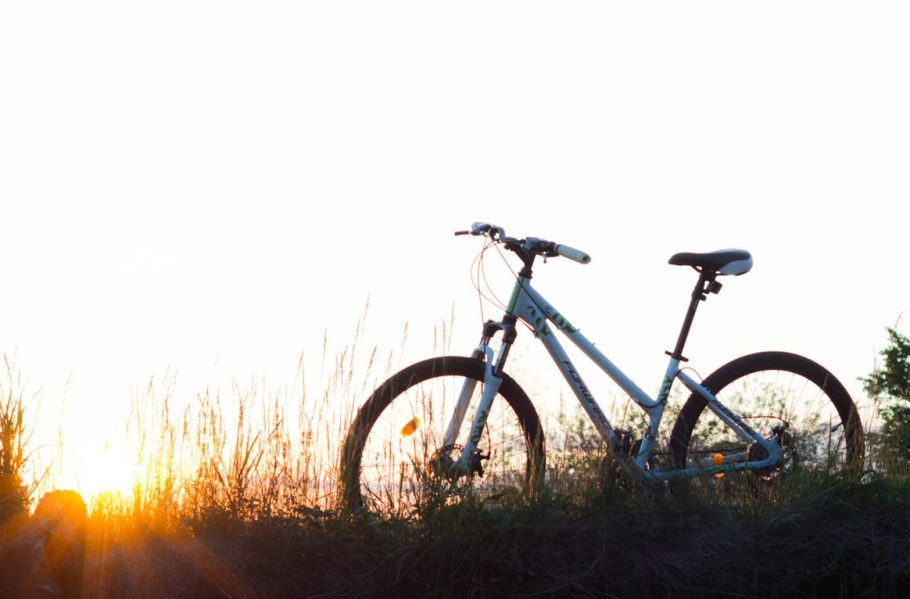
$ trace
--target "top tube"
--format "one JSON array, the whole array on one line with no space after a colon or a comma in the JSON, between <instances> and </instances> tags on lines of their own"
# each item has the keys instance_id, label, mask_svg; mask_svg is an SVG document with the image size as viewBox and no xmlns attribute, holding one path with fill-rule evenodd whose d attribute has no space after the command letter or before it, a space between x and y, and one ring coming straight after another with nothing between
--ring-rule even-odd
<instances>
[{"instance_id":1,"label":"top tube","mask_svg":"<svg viewBox=\"0 0 910 599\"><path fill-rule=\"evenodd\" d=\"M555 329L560 330L577 347L642 407L652 409L664 403L665 397L653 398L645 392L620 369L546 300L532 285L530 281L519 277L514 288L509 314L523 321L534 330L536 335L544 344L565 374L570 367L574 372L574 367L547 323L551 323ZM679 362L671 358L664 384L661 389L662 394L668 394L669 390L664 388L675 377Z\"/></svg>"}]
</instances>

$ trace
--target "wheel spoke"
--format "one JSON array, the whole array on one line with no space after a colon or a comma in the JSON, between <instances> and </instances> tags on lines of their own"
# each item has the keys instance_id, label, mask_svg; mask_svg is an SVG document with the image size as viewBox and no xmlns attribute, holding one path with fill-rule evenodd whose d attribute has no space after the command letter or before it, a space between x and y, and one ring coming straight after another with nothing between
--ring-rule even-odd
<instances>
[{"instance_id":1,"label":"wheel spoke","mask_svg":"<svg viewBox=\"0 0 910 599\"><path fill-rule=\"evenodd\" d=\"M366 507L370 511L393 517L421 517L429 510L461 501L468 496L482 500L502 493L525 492L539 481L543 468L543 442L539 419L526 395L511 379L506 378L492 404L479 446L466 468L457 467L464 446L445 444L444 434L466 377L475 379L474 394L458 438L465 438L483 390L483 362L467 358L447 358L421 362L394 376L376 391L361 410L346 440L342 470L343 499L348 508Z\"/></svg>"}]
</instances>

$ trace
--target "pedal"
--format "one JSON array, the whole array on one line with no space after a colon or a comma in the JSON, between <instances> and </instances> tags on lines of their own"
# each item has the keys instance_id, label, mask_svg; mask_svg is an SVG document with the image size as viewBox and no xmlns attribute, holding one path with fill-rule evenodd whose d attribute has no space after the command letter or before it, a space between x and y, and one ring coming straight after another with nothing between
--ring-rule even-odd
<instances>
[{"instance_id":1,"label":"pedal","mask_svg":"<svg viewBox=\"0 0 910 599\"><path fill-rule=\"evenodd\" d=\"M471 461L471 475L479 474L482 478L484 474L484 470L482 462L484 460L489 460L491 456L491 453L483 454L481 450L474 451Z\"/></svg>"}]
</instances>

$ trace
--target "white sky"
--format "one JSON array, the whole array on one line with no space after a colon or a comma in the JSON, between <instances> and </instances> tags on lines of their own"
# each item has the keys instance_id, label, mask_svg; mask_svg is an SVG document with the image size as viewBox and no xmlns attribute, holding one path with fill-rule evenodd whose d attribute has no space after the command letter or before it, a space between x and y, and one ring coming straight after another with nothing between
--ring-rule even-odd
<instances>
[{"instance_id":1,"label":"white sky","mask_svg":"<svg viewBox=\"0 0 910 599\"><path fill-rule=\"evenodd\" d=\"M264 376L277 387L291 386L301 350L318 373L324 331L331 351L346 346L369 297L365 347L397 348L406 322L410 327L406 362L433 354L432 328L456 308L455 353L467 353L477 339L479 316L468 270L481 242L451 235L478 220L497 222L513 235L545 237L591 253L588 267L557 259L538 269L538 287L646 390L656 387L685 309L694 273L665 264L672 253L742 247L753 252L756 267L703 305L686 353L703 377L726 360L750 351L781 349L804 353L829 367L857 395L886 338L884 330L910 308L907 231L910 220L910 5L905 3L677 2L626 3L478 2L10 2L0 7L0 346L44 399L44 419L76 431L90 418L93 442L120 433L133 390L172 369L185 396L236 377ZM69 376L65 413L56 411Z\"/></svg>"}]
</instances>

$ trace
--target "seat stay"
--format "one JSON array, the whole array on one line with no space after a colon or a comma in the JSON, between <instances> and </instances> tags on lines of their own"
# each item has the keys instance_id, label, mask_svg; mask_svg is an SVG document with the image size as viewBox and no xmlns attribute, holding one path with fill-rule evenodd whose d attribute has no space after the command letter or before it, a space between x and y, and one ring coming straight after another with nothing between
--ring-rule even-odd
<instances>
[{"instance_id":1,"label":"seat stay","mask_svg":"<svg viewBox=\"0 0 910 599\"><path fill-rule=\"evenodd\" d=\"M741 438L745 441L751 443L767 441L759 434L746 424L743 418L728 408L715 396L706 388L683 371L677 374L679 379L691 392L701 395L705 400L709 409Z\"/></svg>"}]
</instances>

